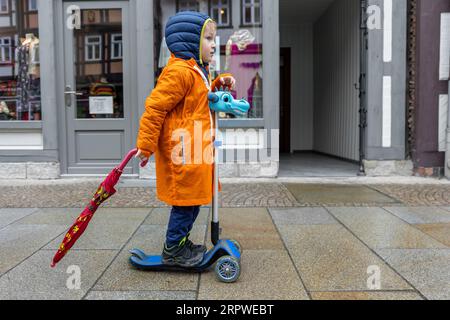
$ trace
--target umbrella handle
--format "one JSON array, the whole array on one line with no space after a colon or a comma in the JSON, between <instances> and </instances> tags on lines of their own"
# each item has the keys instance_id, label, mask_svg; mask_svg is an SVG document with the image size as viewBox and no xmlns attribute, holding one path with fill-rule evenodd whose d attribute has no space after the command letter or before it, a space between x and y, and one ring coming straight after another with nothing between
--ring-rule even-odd
<instances>
[{"instance_id":1,"label":"umbrella handle","mask_svg":"<svg viewBox=\"0 0 450 320\"><path fill-rule=\"evenodd\" d=\"M132 158L137 154L138 150L137 148L132 150L126 155L126 156L118 168L122 172ZM149 162L147 161L141 163L141 167L145 167L145 165Z\"/></svg>"}]
</instances>

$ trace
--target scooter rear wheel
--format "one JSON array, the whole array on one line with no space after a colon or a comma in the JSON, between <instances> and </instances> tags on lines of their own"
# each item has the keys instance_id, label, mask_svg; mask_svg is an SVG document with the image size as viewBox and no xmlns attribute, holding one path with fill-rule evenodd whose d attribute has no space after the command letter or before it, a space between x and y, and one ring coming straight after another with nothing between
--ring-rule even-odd
<instances>
[{"instance_id":1,"label":"scooter rear wheel","mask_svg":"<svg viewBox=\"0 0 450 320\"><path fill-rule=\"evenodd\" d=\"M217 260L215 268L216 277L217 277L219 281L227 283L232 283L237 281L240 275L241 269L239 260L234 257L230 256L223 256Z\"/></svg>"}]
</instances>

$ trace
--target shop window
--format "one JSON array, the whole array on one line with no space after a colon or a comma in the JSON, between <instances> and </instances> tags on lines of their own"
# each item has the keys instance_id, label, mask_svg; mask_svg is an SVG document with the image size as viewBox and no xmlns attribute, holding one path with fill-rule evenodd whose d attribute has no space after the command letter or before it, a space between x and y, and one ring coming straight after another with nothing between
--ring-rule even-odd
<instances>
[{"instance_id":1,"label":"shop window","mask_svg":"<svg viewBox=\"0 0 450 320\"><path fill-rule=\"evenodd\" d=\"M231 0L210 0L210 15L216 22L219 27L230 27L231 25Z\"/></svg>"},{"instance_id":2,"label":"shop window","mask_svg":"<svg viewBox=\"0 0 450 320\"><path fill-rule=\"evenodd\" d=\"M123 57L123 51L122 34L112 34L111 37L111 59L122 59Z\"/></svg>"},{"instance_id":3,"label":"shop window","mask_svg":"<svg viewBox=\"0 0 450 320\"><path fill-rule=\"evenodd\" d=\"M177 12L188 11L199 11L199 5L198 1L192 0L177 0Z\"/></svg>"},{"instance_id":4,"label":"shop window","mask_svg":"<svg viewBox=\"0 0 450 320\"><path fill-rule=\"evenodd\" d=\"M245 98L250 104L250 109L247 115L244 119L264 119L263 108L263 54L262 31L262 22L257 25L246 26L232 32L228 29L218 29L216 36L216 53L209 66L212 80L222 73L231 73L236 80L236 86L231 92L234 98L238 99ZM157 76L161 73L162 68L166 65L170 57L170 52L163 38L163 32L160 28L155 38L161 39L160 43L155 44L155 51L160 53L156 55L155 72ZM231 1L214 1L210 0L210 14L215 6L227 7L230 13L228 23L232 24L231 17ZM232 115L220 113L218 118L224 120L236 118ZM168 21L161 21L161 25L165 25ZM217 23L217 17L212 17ZM225 19L221 22L227 22Z\"/></svg>"},{"instance_id":5,"label":"shop window","mask_svg":"<svg viewBox=\"0 0 450 320\"><path fill-rule=\"evenodd\" d=\"M23 0L14 1L0 0L0 10L2 22L0 24L0 121L38 121L42 119L41 108L41 95L39 45L39 26L37 6L37 1Z\"/></svg>"},{"instance_id":6,"label":"shop window","mask_svg":"<svg viewBox=\"0 0 450 320\"><path fill-rule=\"evenodd\" d=\"M8 14L9 12L9 0L0 0L0 14Z\"/></svg>"},{"instance_id":7,"label":"shop window","mask_svg":"<svg viewBox=\"0 0 450 320\"><path fill-rule=\"evenodd\" d=\"M261 25L262 21L261 10L261 0L241 0L242 4L242 25L246 26L257 25Z\"/></svg>"},{"instance_id":8,"label":"shop window","mask_svg":"<svg viewBox=\"0 0 450 320\"><path fill-rule=\"evenodd\" d=\"M5 63L10 63L11 61L11 50L12 52L11 43L11 37L3 37L1 38L0 39L0 63L4 64Z\"/></svg>"},{"instance_id":9,"label":"shop window","mask_svg":"<svg viewBox=\"0 0 450 320\"><path fill-rule=\"evenodd\" d=\"M101 61L102 53L102 37L99 35L91 35L89 36L85 36L85 61L88 62L96 62Z\"/></svg>"}]
</instances>

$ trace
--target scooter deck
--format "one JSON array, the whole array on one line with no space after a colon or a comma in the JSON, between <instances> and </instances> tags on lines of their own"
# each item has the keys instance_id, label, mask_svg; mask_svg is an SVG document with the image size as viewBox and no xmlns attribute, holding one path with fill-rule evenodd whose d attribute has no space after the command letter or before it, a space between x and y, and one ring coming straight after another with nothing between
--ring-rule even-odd
<instances>
[{"instance_id":1,"label":"scooter deck","mask_svg":"<svg viewBox=\"0 0 450 320\"><path fill-rule=\"evenodd\" d=\"M206 270L211 266L222 256L231 254L238 259L240 259L240 254L236 247L228 240L222 240L214 247L205 254L202 262L198 265L191 267L183 267L163 264L161 255L147 255L142 250L134 249L130 251L131 255L132 255L129 260L132 265L139 270L150 271L176 271L200 273Z\"/></svg>"},{"instance_id":2,"label":"scooter deck","mask_svg":"<svg viewBox=\"0 0 450 320\"><path fill-rule=\"evenodd\" d=\"M130 263L135 267L140 270L159 271L173 271L192 272L197 273L202 272L209 268L210 264L208 262L210 259L208 253L206 253L204 258L200 264L196 266L190 267L183 267L171 265L165 265L162 261L162 256L158 255L150 256L152 255L147 255L142 251L138 249L134 249L129 252L133 255L130 258Z\"/></svg>"}]
</instances>

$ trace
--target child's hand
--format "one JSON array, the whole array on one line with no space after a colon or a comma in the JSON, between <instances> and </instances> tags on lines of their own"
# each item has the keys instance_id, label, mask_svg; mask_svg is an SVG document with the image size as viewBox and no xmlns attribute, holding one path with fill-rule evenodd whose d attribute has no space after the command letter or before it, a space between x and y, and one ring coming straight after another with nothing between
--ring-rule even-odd
<instances>
[{"instance_id":1,"label":"child's hand","mask_svg":"<svg viewBox=\"0 0 450 320\"><path fill-rule=\"evenodd\" d=\"M147 164L149 160L149 158L142 154L142 150L141 152L140 148L135 156L135 158L139 158L141 161L140 165L142 166L140 167L145 167Z\"/></svg>"},{"instance_id":2,"label":"child's hand","mask_svg":"<svg viewBox=\"0 0 450 320\"><path fill-rule=\"evenodd\" d=\"M230 76L225 76L227 77L221 77L220 79L220 83L223 85L230 87L230 88L232 91L235 87L236 81L234 77Z\"/></svg>"}]
</instances>

